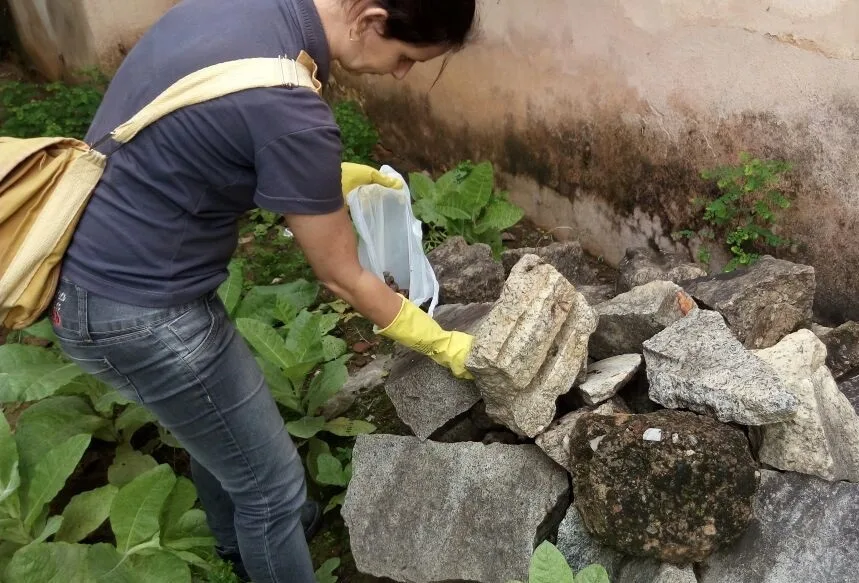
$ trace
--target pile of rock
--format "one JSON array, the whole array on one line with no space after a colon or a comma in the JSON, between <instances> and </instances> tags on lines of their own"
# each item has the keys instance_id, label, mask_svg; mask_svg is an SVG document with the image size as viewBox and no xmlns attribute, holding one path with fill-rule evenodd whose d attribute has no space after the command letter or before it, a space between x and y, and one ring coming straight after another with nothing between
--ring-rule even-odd
<instances>
[{"instance_id":1,"label":"pile of rock","mask_svg":"<svg viewBox=\"0 0 859 583\"><path fill-rule=\"evenodd\" d=\"M414 436L373 435L359 438L353 455L353 475L343 510L357 567L367 574L407 582L476 581L491 583L527 579L528 561L535 546L547 538L556 542L575 570L597 561L605 565L615 583L784 583L811 580L848 583L859 560L859 485L859 416L838 384L852 381L859 366L859 329L850 324L832 330L812 326L813 269L767 257L748 269L711 278L674 259L655 258L642 251L629 253L617 286L623 293L600 303L589 301L571 279L581 272L567 264L565 274L553 267L559 257L524 252L509 266L497 299L440 308L438 318L444 327L471 332L477 340L467 363L476 380L459 381L428 359L406 352L397 355L384 386L402 420L412 428Z\"/></svg>"}]
</instances>

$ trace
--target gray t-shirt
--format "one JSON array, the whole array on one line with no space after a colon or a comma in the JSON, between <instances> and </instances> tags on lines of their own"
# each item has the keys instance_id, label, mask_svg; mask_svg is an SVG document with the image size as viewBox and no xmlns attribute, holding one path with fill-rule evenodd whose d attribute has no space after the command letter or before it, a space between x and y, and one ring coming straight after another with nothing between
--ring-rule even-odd
<instances>
[{"instance_id":1,"label":"gray t-shirt","mask_svg":"<svg viewBox=\"0 0 859 583\"><path fill-rule=\"evenodd\" d=\"M63 264L63 276L96 294L149 308L181 304L214 290L225 279L227 265L237 245L238 219L255 206L280 213L326 214L343 206L340 182L341 138L329 106L310 89L280 87L248 90L179 110L140 132L133 141L121 147L110 141L97 149L110 155L105 173L83 215ZM328 44L313 0L183 0L152 27L128 55L112 81L86 138L90 145L129 118L171 84L195 70L224 61L253 57L296 56L305 49L319 66L319 80L326 82L329 68Z\"/></svg>"}]
</instances>

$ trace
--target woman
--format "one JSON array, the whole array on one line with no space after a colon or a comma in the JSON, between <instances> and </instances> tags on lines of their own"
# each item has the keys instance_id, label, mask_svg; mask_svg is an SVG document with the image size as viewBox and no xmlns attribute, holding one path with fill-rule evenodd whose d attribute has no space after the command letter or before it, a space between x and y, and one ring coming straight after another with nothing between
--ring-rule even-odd
<instances>
[{"instance_id":1,"label":"woman","mask_svg":"<svg viewBox=\"0 0 859 583\"><path fill-rule=\"evenodd\" d=\"M312 90L280 87L244 91L181 110L158 121L125 146L107 145L99 148L110 153L109 163L69 247L53 309L54 327L64 351L83 368L149 409L191 454L193 478L221 553L256 582L302 583L315 581L301 518L306 509L303 465L250 350L234 329L215 293L236 246L238 218L255 206L281 213L320 281L375 324L384 335L425 354L460 376L468 376L463 364L473 338L441 329L432 319L359 265L352 226L342 196L357 185L388 180L366 166L345 165L341 176L339 132L328 106ZM404 77L415 63L437 58L464 44L474 19L475 0L183 0L154 25L129 54L111 83L86 139L91 142L126 120L172 83L195 70L224 61L251 57L296 56L303 49L315 60L324 83L332 60L353 72Z\"/></svg>"}]
</instances>

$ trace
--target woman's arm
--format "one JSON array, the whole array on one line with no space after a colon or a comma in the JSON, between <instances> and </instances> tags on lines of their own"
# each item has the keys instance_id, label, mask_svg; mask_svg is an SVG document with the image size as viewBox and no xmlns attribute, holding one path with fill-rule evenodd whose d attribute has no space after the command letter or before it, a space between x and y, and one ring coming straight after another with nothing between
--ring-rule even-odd
<instances>
[{"instance_id":1,"label":"woman's arm","mask_svg":"<svg viewBox=\"0 0 859 583\"><path fill-rule=\"evenodd\" d=\"M395 293L380 278L362 268L358 260L356 237L346 207L332 213L321 215L290 215L286 217L287 225L304 253L317 278L327 288L380 328L384 328L392 323L401 309L402 297Z\"/></svg>"},{"instance_id":2,"label":"woman's arm","mask_svg":"<svg viewBox=\"0 0 859 583\"><path fill-rule=\"evenodd\" d=\"M342 208L334 213L319 215L287 215L287 224L306 256L318 279L329 289L381 329L379 333L427 356L439 364L448 367L457 377L472 378L464 365L473 343L473 336L461 332L444 330L428 315L402 296L394 292L377 276L363 269L358 260L356 236L346 209Z\"/></svg>"}]
</instances>

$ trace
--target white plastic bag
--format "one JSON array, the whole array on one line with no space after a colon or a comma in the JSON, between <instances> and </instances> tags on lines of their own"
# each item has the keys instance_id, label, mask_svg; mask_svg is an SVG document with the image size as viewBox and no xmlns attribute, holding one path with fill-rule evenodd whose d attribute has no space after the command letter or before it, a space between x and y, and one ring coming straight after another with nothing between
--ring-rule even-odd
<instances>
[{"instance_id":1,"label":"white plastic bag","mask_svg":"<svg viewBox=\"0 0 859 583\"><path fill-rule=\"evenodd\" d=\"M439 285L433 270L423 250L421 222L416 219L412 211L410 192L404 178L389 166L385 165L379 170L382 174L399 178L403 181L403 188L398 190L384 187L376 184L358 187L347 195L346 201L350 209L351 217L359 236L358 252L361 266L383 279L386 272L391 275L399 288L408 291L407 299L419 306L429 301L428 313L431 317L438 302Z\"/></svg>"}]
</instances>

